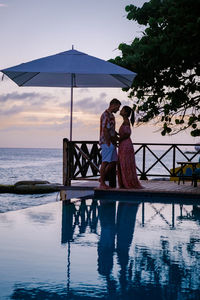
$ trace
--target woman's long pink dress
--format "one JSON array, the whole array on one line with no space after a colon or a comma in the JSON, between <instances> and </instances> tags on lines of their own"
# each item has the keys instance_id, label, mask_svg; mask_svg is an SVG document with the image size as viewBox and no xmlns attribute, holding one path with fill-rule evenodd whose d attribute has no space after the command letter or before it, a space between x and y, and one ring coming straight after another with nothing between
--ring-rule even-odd
<instances>
[{"instance_id":1,"label":"woman's long pink dress","mask_svg":"<svg viewBox=\"0 0 200 300\"><path fill-rule=\"evenodd\" d=\"M119 136L122 137L126 134L126 135L130 136L119 143L118 158L118 180L119 188L127 188L125 189L138 188L136 189L142 188L142 187L137 177L136 171L136 167L134 150L131 139L130 140L131 130L130 125L126 125L122 124L119 130Z\"/></svg>"}]
</instances>

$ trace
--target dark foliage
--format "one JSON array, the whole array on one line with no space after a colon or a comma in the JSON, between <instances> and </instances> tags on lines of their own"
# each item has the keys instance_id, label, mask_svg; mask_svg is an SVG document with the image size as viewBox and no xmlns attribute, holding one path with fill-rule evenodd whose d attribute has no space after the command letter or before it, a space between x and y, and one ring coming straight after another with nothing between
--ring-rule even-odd
<instances>
[{"instance_id":1,"label":"dark foliage","mask_svg":"<svg viewBox=\"0 0 200 300\"><path fill-rule=\"evenodd\" d=\"M118 46L123 55L115 58L112 62L132 70L138 74L136 77L130 90L130 98L137 99L135 103L140 114L142 122L147 122L155 118L162 122L163 128L161 134L173 134L190 127L192 136L200 136L200 64L199 60L200 52L200 0L152 0L147 2L140 8L133 5L126 6L127 18L141 24L146 26L141 38L135 38L130 45L123 43Z\"/></svg>"}]
</instances>

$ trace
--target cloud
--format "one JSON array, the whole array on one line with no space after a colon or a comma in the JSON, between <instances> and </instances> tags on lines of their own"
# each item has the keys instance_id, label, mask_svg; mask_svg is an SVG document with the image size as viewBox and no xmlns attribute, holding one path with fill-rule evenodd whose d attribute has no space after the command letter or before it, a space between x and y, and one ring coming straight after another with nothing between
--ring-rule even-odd
<instances>
[{"instance_id":1,"label":"cloud","mask_svg":"<svg viewBox=\"0 0 200 300\"><path fill-rule=\"evenodd\" d=\"M75 109L79 108L82 112L84 111L90 113L100 113L104 111L107 107L107 103L104 98L106 97L106 95L105 93L101 93L99 97L94 99L93 97L87 97L80 100L76 102L75 107Z\"/></svg>"},{"instance_id":2,"label":"cloud","mask_svg":"<svg viewBox=\"0 0 200 300\"><path fill-rule=\"evenodd\" d=\"M0 7L8 7L8 5L1 3L0 2Z\"/></svg>"},{"instance_id":3,"label":"cloud","mask_svg":"<svg viewBox=\"0 0 200 300\"><path fill-rule=\"evenodd\" d=\"M89 92L89 89L87 88L82 88L78 90L80 94L81 93Z\"/></svg>"},{"instance_id":4,"label":"cloud","mask_svg":"<svg viewBox=\"0 0 200 300\"><path fill-rule=\"evenodd\" d=\"M31 130L32 128L31 126L23 125L8 125L3 128L1 128L1 132L10 132L8 133L12 132L10 133L14 132L12 133L19 132L27 132Z\"/></svg>"},{"instance_id":5,"label":"cloud","mask_svg":"<svg viewBox=\"0 0 200 300\"><path fill-rule=\"evenodd\" d=\"M39 120L39 118L34 116L29 116L31 117L24 117L23 120L29 122L38 122Z\"/></svg>"},{"instance_id":6,"label":"cloud","mask_svg":"<svg viewBox=\"0 0 200 300\"><path fill-rule=\"evenodd\" d=\"M7 116L16 114L22 112L44 112L48 113L48 111L52 110L54 106L53 102L55 98L53 95L49 94L45 94L33 92L28 92L20 93L16 92L13 92L9 93L0 95L0 115L3 116ZM49 105L49 107L46 106Z\"/></svg>"},{"instance_id":7,"label":"cloud","mask_svg":"<svg viewBox=\"0 0 200 300\"><path fill-rule=\"evenodd\" d=\"M102 108L104 111L104 107L107 106L107 102L105 98L109 95L106 94L108 93L102 92L96 98L93 96L83 97L85 98L79 99L79 100L75 98L73 102L74 111L77 111L77 109L80 111L86 111L92 113L98 113L102 111ZM71 100L67 99L63 101L56 101L60 103L58 103L58 107L70 110L70 101ZM82 89L83 92L87 91L87 89Z\"/></svg>"},{"instance_id":8,"label":"cloud","mask_svg":"<svg viewBox=\"0 0 200 300\"><path fill-rule=\"evenodd\" d=\"M33 92L27 92L23 93L11 92L13 93L9 93L1 95L0 96L0 102L4 102L3 103L14 100L16 101L20 101L29 100L29 101L34 103L34 102L36 99L38 104L40 102L40 100L44 101L48 100L53 98L53 96L46 94L37 93Z\"/></svg>"},{"instance_id":9,"label":"cloud","mask_svg":"<svg viewBox=\"0 0 200 300\"><path fill-rule=\"evenodd\" d=\"M70 116L66 115L63 117L56 117L54 116L50 118L45 119L45 122L49 122L50 123L55 122L55 120L60 123L65 122L65 123L69 121L70 120ZM77 120L77 118L75 117L72 118L75 120Z\"/></svg>"},{"instance_id":10,"label":"cloud","mask_svg":"<svg viewBox=\"0 0 200 300\"><path fill-rule=\"evenodd\" d=\"M13 105L10 109L4 110L0 110L0 115L5 116L7 116L17 114L23 111L25 109L21 106L14 105L14 107Z\"/></svg>"},{"instance_id":11,"label":"cloud","mask_svg":"<svg viewBox=\"0 0 200 300\"><path fill-rule=\"evenodd\" d=\"M101 98L104 98L108 95L104 92L102 92L100 95Z\"/></svg>"},{"instance_id":12,"label":"cloud","mask_svg":"<svg viewBox=\"0 0 200 300\"><path fill-rule=\"evenodd\" d=\"M86 97L80 100L75 103L76 107L78 107L85 110L91 109L92 103L94 103L94 101L93 97Z\"/></svg>"},{"instance_id":13,"label":"cloud","mask_svg":"<svg viewBox=\"0 0 200 300\"><path fill-rule=\"evenodd\" d=\"M59 118L47 120L43 121L43 124L39 123L37 119L35 120L30 117L31 118L23 118L23 123L14 125L12 124L8 124L1 128L1 132L10 132L14 131L15 132L19 131L18 132L38 131L52 131L59 132L63 130L68 130L70 125L69 122L69 117L67 116L64 118ZM73 128L83 128L86 124L77 118L75 116L73 119ZM33 123L30 122L33 121Z\"/></svg>"},{"instance_id":14,"label":"cloud","mask_svg":"<svg viewBox=\"0 0 200 300\"><path fill-rule=\"evenodd\" d=\"M69 108L70 102L68 101L64 101L66 102L60 102L58 105L58 107L63 108Z\"/></svg>"}]
</instances>

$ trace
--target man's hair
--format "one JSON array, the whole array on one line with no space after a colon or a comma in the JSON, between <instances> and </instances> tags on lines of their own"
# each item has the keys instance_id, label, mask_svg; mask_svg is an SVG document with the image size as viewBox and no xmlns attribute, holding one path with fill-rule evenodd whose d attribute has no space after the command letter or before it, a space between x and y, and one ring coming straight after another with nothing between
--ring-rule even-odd
<instances>
[{"instance_id":1,"label":"man's hair","mask_svg":"<svg viewBox=\"0 0 200 300\"><path fill-rule=\"evenodd\" d=\"M118 99L114 98L110 101L110 105L121 105L121 103Z\"/></svg>"}]
</instances>

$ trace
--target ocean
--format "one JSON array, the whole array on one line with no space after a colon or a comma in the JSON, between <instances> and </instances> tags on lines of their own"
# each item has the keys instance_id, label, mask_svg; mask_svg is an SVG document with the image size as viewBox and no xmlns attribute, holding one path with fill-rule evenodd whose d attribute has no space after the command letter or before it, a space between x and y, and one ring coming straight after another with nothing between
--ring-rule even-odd
<instances>
[{"instance_id":1,"label":"ocean","mask_svg":"<svg viewBox=\"0 0 200 300\"><path fill-rule=\"evenodd\" d=\"M46 180L52 182L62 183L62 150L60 149L21 148L0 148L0 184L13 184L21 180L37 180L35 179Z\"/></svg>"},{"instance_id":2,"label":"ocean","mask_svg":"<svg viewBox=\"0 0 200 300\"><path fill-rule=\"evenodd\" d=\"M46 180L52 183L62 183L62 149L28 148L0 148L0 184L13 184L19 181L24 180ZM0 194L0 213L15 210L26 208L32 206L43 204L56 201L59 197L58 193L45 194L39 195L38 194L32 195L22 195L10 194L4 193L6 194Z\"/></svg>"}]
</instances>

